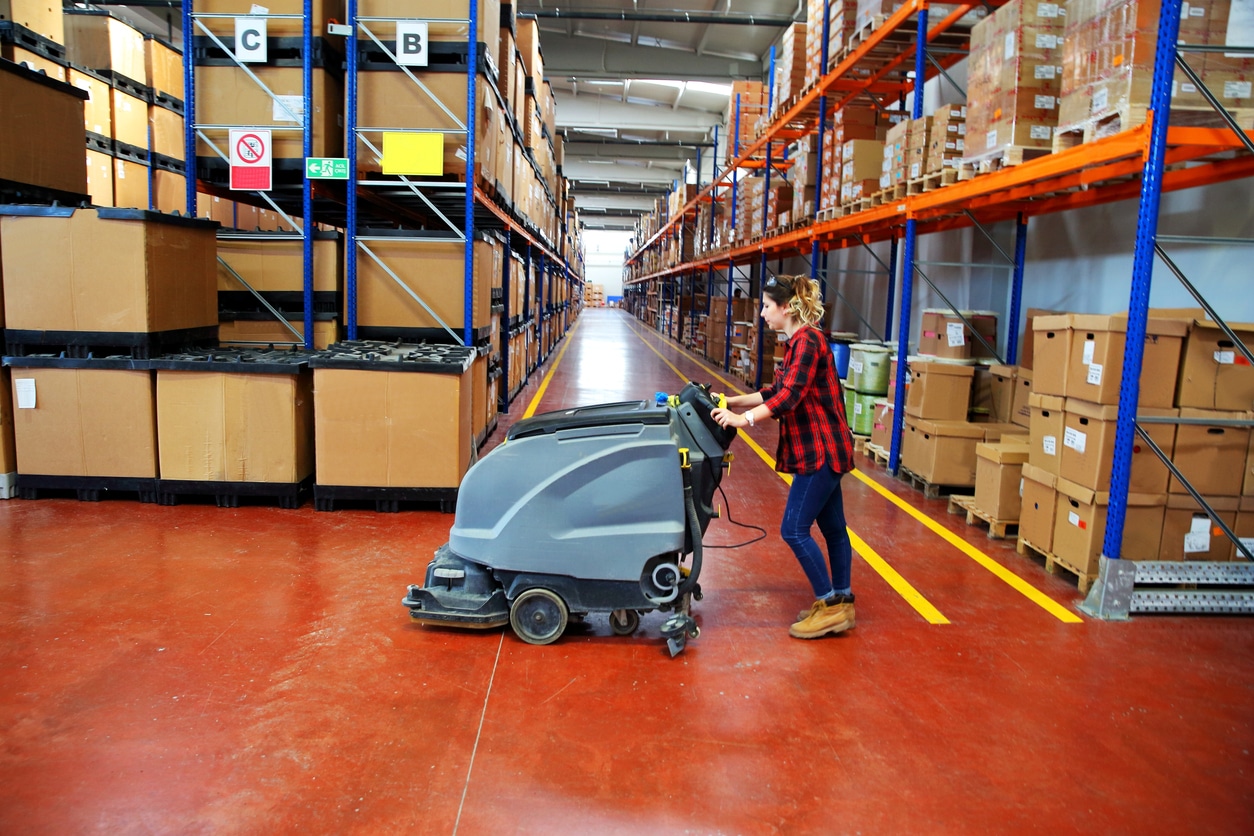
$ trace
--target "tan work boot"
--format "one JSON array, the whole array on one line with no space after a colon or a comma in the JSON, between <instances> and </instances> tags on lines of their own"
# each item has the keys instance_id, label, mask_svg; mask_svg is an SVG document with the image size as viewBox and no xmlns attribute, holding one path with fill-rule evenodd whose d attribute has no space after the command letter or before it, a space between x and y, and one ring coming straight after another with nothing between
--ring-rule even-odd
<instances>
[{"instance_id":1,"label":"tan work boot","mask_svg":"<svg viewBox=\"0 0 1254 836\"><path fill-rule=\"evenodd\" d=\"M829 607L835 604L847 604L851 605L855 602L855 597L852 593L847 595L838 595L834 596L834 600L828 604ZM803 621L810 616L813 610L813 605L809 608L798 612L795 620L799 622ZM850 627L855 626L852 605L849 610Z\"/></svg>"},{"instance_id":2,"label":"tan work boot","mask_svg":"<svg viewBox=\"0 0 1254 836\"><path fill-rule=\"evenodd\" d=\"M806 617L791 626L789 632L792 637L804 639L812 639L845 631L854 626L854 607L852 603L826 604L823 600L815 601Z\"/></svg>"}]
</instances>

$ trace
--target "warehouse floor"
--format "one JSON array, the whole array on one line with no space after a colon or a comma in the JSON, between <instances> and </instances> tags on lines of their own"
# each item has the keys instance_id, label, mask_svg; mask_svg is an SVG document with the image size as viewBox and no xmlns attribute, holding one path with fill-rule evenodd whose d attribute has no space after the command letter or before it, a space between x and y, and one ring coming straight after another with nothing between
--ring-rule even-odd
<instances>
[{"instance_id":1,"label":"warehouse floor","mask_svg":"<svg viewBox=\"0 0 1254 836\"><path fill-rule=\"evenodd\" d=\"M791 616L809 604L808 584L776 532L788 485L762 459L776 450L773 424L735 444L736 462L724 484L732 517L767 528L770 537L744 549L708 551L697 615L703 634L672 660L657 632L663 616L650 613L633 637L613 637L603 616L573 627L553 646L527 646L506 630L463 632L413 625L399 600L446 536L453 517L433 511L380 514L372 511L143 505L129 500L0 502L0 671L0 833L232 833L687 833L1254 832L1254 624L1235 618L1138 617L1124 624L1078 618L1075 578L1047 575L1038 561L1020 555L868 463L844 485L858 556L854 568L858 627L845 635L805 643L788 637ZM490 447L537 396L539 410L677 391L684 378L715 380L713 371L617 309L590 309L501 421ZM705 540L710 544L740 543L755 533L716 519Z\"/></svg>"}]
</instances>

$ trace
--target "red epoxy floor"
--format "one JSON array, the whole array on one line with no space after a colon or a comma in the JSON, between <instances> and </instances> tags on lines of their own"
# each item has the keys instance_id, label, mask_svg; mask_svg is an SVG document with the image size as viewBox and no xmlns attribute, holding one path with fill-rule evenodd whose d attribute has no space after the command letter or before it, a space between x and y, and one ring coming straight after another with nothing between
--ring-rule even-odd
<instances>
[{"instance_id":1,"label":"red epoxy floor","mask_svg":"<svg viewBox=\"0 0 1254 836\"><path fill-rule=\"evenodd\" d=\"M0 502L1 833L780 833L1248 833L1254 831L1254 623L1230 618L1141 617L1127 623L1064 623L854 478L845 487L851 528L950 623L932 625L861 558L854 561L859 627L845 635L807 643L788 638L787 625L810 600L804 577L776 532L787 486L742 442L725 486L734 518L767 527L769 539L740 550L708 551L697 612L703 634L672 660L657 633L662 615L650 613L632 638L612 637L604 618L592 618L549 647L527 646L507 631L461 632L413 625L399 600L445 537L453 517L433 512L316 511L51 500ZM540 410L678 390L681 375L710 381L712 370L615 309L588 310L546 367L533 378L489 445L523 412L556 361ZM873 469L868 474L1074 613L1077 588L912 491ZM735 543L751 535L715 520L706 542ZM758 427L752 437L773 455L774 427Z\"/></svg>"}]
</instances>

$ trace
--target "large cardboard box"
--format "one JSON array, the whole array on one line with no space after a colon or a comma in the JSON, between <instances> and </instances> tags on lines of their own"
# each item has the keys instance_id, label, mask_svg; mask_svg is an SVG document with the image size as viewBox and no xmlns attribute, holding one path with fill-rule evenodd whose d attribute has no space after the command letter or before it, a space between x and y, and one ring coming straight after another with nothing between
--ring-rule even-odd
<instances>
[{"instance_id":1,"label":"large cardboard box","mask_svg":"<svg viewBox=\"0 0 1254 836\"><path fill-rule=\"evenodd\" d=\"M114 192L114 167L115 159L110 155L88 148L86 152L87 190L91 203L96 206L111 207L115 205Z\"/></svg>"},{"instance_id":2,"label":"large cardboard box","mask_svg":"<svg viewBox=\"0 0 1254 836\"><path fill-rule=\"evenodd\" d=\"M1254 433L1251 433L1251 443L1248 449L1244 469L1242 496L1254 496Z\"/></svg>"},{"instance_id":3,"label":"large cardboard box","mask_svg":"<svg viewBox=\"0 0 1254 836\"><path fill-rule=\"evenodd\" d=\"M253 235L245 238L222 237L218 242L217 289L221 292L248 292L235 273L257 292L276 292L303 293L303 241L275 237L272 241ZM340 293L343 288L343 238L336 232L315 232L313 244L313 289L315 293Z\"/></svg>"},{"instance_id":4,"label":"large cardboard box","mask_svg":"<svg viewBox=\"0 0 1254 836\"><path fill-rule=\"evenodd\" d=\"M148 147L153 153L181 161L185 158L184 118L173 110L155 105L147 108L147 117L151 138Z\"/></svg>"},{"instance_id":5,"label":"large cardboard box","mask_svg":"<svg viewBox=\"0 0 1254 836\"><path fill-rule=\"evenodd\" d=\"M1228 561L1234 555L1234 546L1221 529L1190 495L1173 495L1168 498L1158 559L1165 561ZM1240 503L1239 497L1205 496L1206 501L1230 529L1235 529Z\"/></svg>"},{"instance_id":6,"label":"large cardboard box","mask_svg":"<svg viewBox=\"0 0 1254 836\"><path fill-rule=\"evenodd\" d=\"M114 72L143 86L149 86L143 35L135 28L104 11L76 9L66 13L64 17L66 51L68 62L94 70Z\"/></svg>"},{"instance_id":7,"label":"large cardboard box","mask_svg":"<svg viewBox=\"0 0 1254 836\"><path fill-rule=\"evenodd\" d=\"M0 61L0 151L0 179L83 195L87 193L87 175L82 163L86 138L84 104L87 93L66 83L54 80L17 64Z\"/></svg>"},{"instance_id":8,"label":"large cardboard box","mask_svg":"<svg viewBox=\"0 0 1254 836\"><path fill-rule=\"evenodd\" d=\"M1220 426L1213 424L1181 424L1177 430L1174 463L1184 477L1203 497L1241 495L1245 478L1245 464L1250 446L1251 432L1249 427ZM1180 409L1181 418L1205 420L1248 420L1251 414L1244 412L1227 412L1193 409ZM1174 494L1187 494L1187 490L1179 480L1172 476L1169 491Z\"/></svg>"},{"instance_id":9,"label":"large cardboard box","mask_svg":"<svg viewBox=\"0 0 1254 836\"><path fill-rule=\"evenodd\" d=\"M65 44L65 30L63 20L62 3L57 0L0 0L0 20L10 20L42 37L59 44Z\"/></svg>"},{"instance_id":10,"label":"large cardboard box","mask_svg":"<svg viewBox=\"0 0 1254 836\"><path fill-rule=\"evenodd\" d=\"M7 368L0 368L0 475L16 472L17 468L14 429L13 403L11 385L11 370Z\"/></svg>"},{"instance_id":11,"label":"large cardboard box","mask_svg":"<svg viewBox=\"0 0 1254 836\"><path fill-rule=\"evenodd\" d=\"M472 398L469 362L460 374L437 374L414 371L372 371L350 368L314 368L315 402L316 484L328 486L457 488L470 463Z\"/></svg>"},{"instance_id":12,"label":"large cardboard box","mask_svg":"<svg viewBox=\"0 0 1254 836\"><path fill-rule=\"evenodd\" d=\"M874 404L873 421L873 427L871 435L871 443L887 451L891 449L892 434L894 417L894 404L886 400L876 400Z\"/></svg>"},{"instance_id":13,"label":"large cardboard box","mask_svg":"<svg viewBox=\"0 0 1254 836\"><path fill-rule=\"evenodd\" d=\"M1067 376L1070 365L1071 335L1072 320L1069 314L1038 316L1032 322L1033 333L1034 357L1033 393L1043 395L1065 396Z\"/></svg>"},{"instance_id":14,"label":"large cardboard box","mask_svg":"<svg viewBox=\"0 0 1254 836\"><path fill-rule=\"evenodd\" d=\"M302 364L286 364L291 372L247 373L210 369L224 364L206 364L206 371L191 371L163 368L158 360L156 376L159 459L161 479L212 482L298 483L313 473L313 408L312 373ZM262 364L253 362L249 368L261 368Z\"/></svg>"},{"instance_id":15,"label":"large cardboard box","mask_svg":"<svg viewBox=\"0 0 1254 836\"><path fill-rule=\"evenodd\" d=\"M395 241L371 240L370 249L406 286L402 287L374 259L364 253L347 254L358 259L358 327L389 329L440 329L443 324L459 332L465 321L464 244L459 241L419 239L399 236ZM471 325L477 329L490 325L490 301L492 277L500 274L501 254L499 244L480 239L474 243L474 256Z\"/></svg>"},{"instance_id":16,"label":"large cardboard box","mask_svg":"<svg viewBox=\"0 0 1254 836\"><path fill-rule=\"evenodd\" d=\"M303 159L303 139L301 130L290 130L299 123L246 73L234 66L203 66L195 69L197 123L205 125L242 125L275 129L272 135L272 159ZM313 69L312 109L313 144L312 156L341 156L344 140L343 115L343 86L341 80L322 67ZM301 67L283 67L255 64L248 68L274 95L285 101L300 101L303 93L303 76ZM228 153L228 129L205 128L200 130L224 154ZM197 155L219 163L223 159L201 137L197 145Z\"/></svg>"},{"instance_id":17,"label":"large cardboard box","mask_svg":"<svg viewBox=\"0 0 1254 836\"><path fill-rule=\"evenodd\" d=\"M215 223L132 210L39 208L28 215L11 214L0 218L0 234L4 237L3 266L7 328L20 330L146 333L217 327Z\"/></svg>"},{"instance_id":18,"label":"large cardboard box","mask_svg":"<svg viewBox=\"0 0 1254 836\"><path fill-rule=\"evenodd\" d=\"M98 75L74 68L69 68L67 72L67 82L73 86L84 91L88 97L84 103L84 121L86 131L108 138L113 136L111 90L109 83Z\"/></svg>"},{"instance_id":19,"label":"large cardboard box","mask_svg":"<svg viewBox=\"0 0 1254 836\"><path fill-rule=\"evenodd\" d=\"M150 208L151 199L149 179L149 167L128 159L116 158L113 161L113 206L128 209L146 210Z\"/></svg>"},{"instance_id":20,"label":"large cardboard box","mask_svg":"<svg viewBox=\"0 0 1254 836\"><path fill-rule=\"evenodd\" d=\"M219 341L222 346L251 347L278 345L303 345L303 338L294 334L282 323L274 319L261 320L227 320L219 323ZM333 320L315 320L313 348L319 350L325 349L339 339L339 322ZM304 324L298 314L296 319L288 320L298 334L303 334Z\"/></svg>"},{"instance_id":21,"label":"large cardboard box","mask_svg":"<svg viewBox=\"0 0 1254 836\"><path fill-rule=\"evenodd\" d=\"M1095 575L1102 552L1109 499L1109 493L1095 491L1060 478L1057 483L1057 505L1052 552L1059 561L1077 573L1090 577ZM1125 522L1120 557L1133 560L1155 560L1159 552L1166 495L1130 494L1127 499Z\"/></svg>"},{"instance_id":22,"label":"large cardboard box","mask_svg":"<svg viewBox=\"0 0 1254 836\"><path fill-rule=\"evenodd\" d=\"M1029 427L1031 414L1030 398L1033 392L1033 383L1034 371L1030 368L1021 366L1016 369L1015 377L1011 421L1025 428Z\"/></svg>"},{"instance_id":23,"label":"large cardboard box","mask_svg":"<svg viewBox=\"0 0 1254 836\"><path fill-rule=\"evenodd\" d=\"M1018 370L1016 366L1002 365L994 365L989 368L989 397L990 419L997 422L1007 422L1020 423L1017 419L1015 405L1018 382L1017 378ZM1022 422L1027 427L1027 415ZM1028 382L1030 391L1030 369ZM1026 396L1024 396L1024 406L1026 406Z\"/></svg>"},{"instance_id":24,"label":"large cardboard box","mask_svg":"<svg viewBox=\"0 0 1254 836\"><path fill-rule=\"evenodd\" d=\"M35 367L21 364L35 362L27 358L6 358L12 367L14 423L18 472L24 475L153 478L158 476L155 399L155 383L152 371L127 369L120 361L62 361L62 367ZM33 394L33 406L23 399Z\"/></svg>"},{"instance_id":25,"label":"large cardboard box","mask_svg":"<svg viewBox=\"0 0 1254 836\"><path fill-rule=\"evenodd\" d=\"M1030 397L1031 418L1029 428L1031 452L1030 463L1057 476L1061 473L1062 442L1065 430L1064 398L1034 393Z\"/></svg>"},{"instance_id":26,"label":"large cardboard box","mask_svg":"<svg viewBox=\"0 0 1254 836\"><path fill-rule=\"evenodd\" d=\"M181 101L185 98L184 87L183 56L181 50L150 35L146 35L144 43L145 55L145 64L149 85L158 97L171 98ZM269 22L266 31L269 32Z\"/></svg>"},{"instance_id":27,"label":"large cardboard box","mask_svg":"<svg viewBox=\"0 0 1254 836\"><path fill-rule=\"evenodd\" d=\"M920 362L910 364L912 381L907 393L906 414L913 417L934 420L946 420L965 421L969 407L974 367L965 365Z\"/></svg>"},{"instance_id":28,"label":"large cardboard box","mask_svg":"<svg viewBox=\"0 0 1254 836\"><path fill-rule=\"evenodd\" d=\"M1245 362L1244 358L1227 337L1213 322L1195 320L1186 339L1181 365L1176 404L1181 407L1218 410L1254 410L1254 368ZM1254 324L1228 324L1247 346L1254 346Z\"/></svg>"},{"instance_id":29,"label":"large cardboard box","mask_svg":"<svg viewBox=\"0 0 1254 836\"><path fill-rule=\"evenodd\" d=\"M1021 499L1019 537L1040 551L1048 553L1052 550L1054 524L1056 509L1056 475L1025 462L1021 467Z\"/></svg>"},{"instance_id":30,"label":"large cardboard box","mask_svg":"<svg viewBox=\"0 0 1254 836\"><path fill-rule=\"evenodd\" d=\"M215 33L233 39L235 31L233 18L225 15L247 16L264 6L268 14L281 15L294 15L295 18L273 18L267 20L267 34L269 38L288 37L300 37L303 33L303 0L269 0L261 5L249 0L195 0L195 12L201 15L224 15L224 17L210 17L201 19L205 26ZM312 0L312 20L317 23L313 34L315 38L324 36L319 30L327 20L347 21L344 0ZM415 13L410 5L409 10L396 14L397 17L412 17ZM359 5L359 16L375 14L364 10L366 4ZM201 34L198 26L196 34Z\"/></svg>"},{"instance_id":31,"label":"large cardboard box","mask_svg":"<svg viewBox=\"0 0 1254 836\"><path fill-rule=\"evenodd\" d=\"M902 464L920 478L932 484L952 486L974 486L976 471L975 446L985 440L984 425L972 424L962 421L935 421L906 417Z\"/></svg>"},{"instance_id":32,"label":"large cardboard box","mask_svg":"<svg viewBox=\"0 0 1254 836\"><path fill-rule=\"evenodd\" d=\"M1028 445L1011 441L995 443L981 443L976 446L977 465L974 501L976 507L999 521L1012 522L1019 520L1021 505L1020 487L1022 466L1028 461L1029 451Z\"/></svg>"},{"instance_id":33,"label":"large cardboard box","mask_svg":"<svg viewBox=\"0 0 1254 836\"><path fill-rule=\"evenodd\" d=\"M1126 340L1127 316L1072 315L1070 361L1066 377L1067 397L1098 404L1118 404ZM1139 390L1138 405L1145 407L1170 408L1173 404L1182 345L1189 326L1184 320L1151 318L1147 322Z\"/></svg>"},{"instance_id":34,"label":"large cardboard box","mask_svg":"<svg viewBox=\"0 0 1254 836\"><path fill-rule=\"evenodd\" d=\"M1106 491L1110 490L1117 423L1118 406L1093 404L1068 397L1065 402L1062 444L1059 476L1093 490ZM1133 441L1129 491L1136 493L1156 494L1166 492L1170 474L1165 465L1138 435ZM1151 438L1169 458L1175 449L1176 425L1172 424L1144 423L1143 427ZM1141 408L1138 415L1175 418L1178 410Z\"/></svg>"}]
</instances>

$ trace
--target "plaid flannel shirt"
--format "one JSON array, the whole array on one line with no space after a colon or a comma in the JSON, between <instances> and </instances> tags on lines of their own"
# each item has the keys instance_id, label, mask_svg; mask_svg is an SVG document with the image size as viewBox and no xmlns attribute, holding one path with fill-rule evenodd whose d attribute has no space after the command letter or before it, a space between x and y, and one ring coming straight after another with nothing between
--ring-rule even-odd
<instances>
[{"instance_id":1,"label":"plaid flannel shirt","mask_svg":"<svg viewBox=\"0 0 1254 836\"><path fill-rule=\"evenodd\" d=\"M760 390L766 405L780 422L779 443L776 455L776 470L780 472L807 474L816 472L825 464L841 474L854 469L852 436L846 418L843 395L831 351L821 332L811 326L803 326L788 340L783 364L774 382Z\"/></svg>"}]
</instances>

